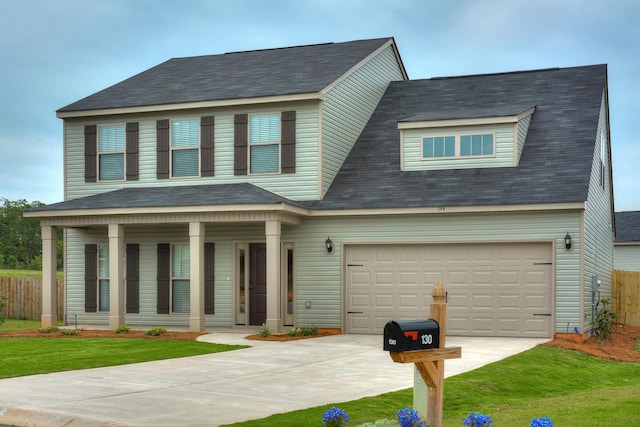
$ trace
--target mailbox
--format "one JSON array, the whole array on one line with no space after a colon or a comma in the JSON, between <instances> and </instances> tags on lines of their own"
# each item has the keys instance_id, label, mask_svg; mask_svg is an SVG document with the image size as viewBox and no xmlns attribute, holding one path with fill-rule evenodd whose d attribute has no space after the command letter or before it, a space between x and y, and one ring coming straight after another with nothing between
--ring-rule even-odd
<instances>
[{"instance_id":1,"label":"mailbox","mask_svg":"<svg viewBox=\"0 0 640 427\"><path fill-rule=\"evenodd\" d=\"M384 332L384 344L383 349L386 351L401 352L439 348L439 340L440 332L439 325L436 320L432 319L422 320L390 321L385 325Z\"/></svg>"}]
</instances>

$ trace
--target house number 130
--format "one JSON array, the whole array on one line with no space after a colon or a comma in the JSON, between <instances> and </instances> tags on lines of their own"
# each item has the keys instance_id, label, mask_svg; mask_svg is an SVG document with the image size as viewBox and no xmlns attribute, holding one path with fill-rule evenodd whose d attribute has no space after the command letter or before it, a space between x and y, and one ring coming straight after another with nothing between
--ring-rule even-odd
<instances>
[{"instance_id":1,"label":"house number 130","mask_svg":"<svg viewBox=\"0 0 640 427\"><path fill-rule=\"evenodd\" d=\"M432 344L432 335L430 334L424 334L426 335L421 335L421 338L422 344Z\"/></svg>"}]
</instances>

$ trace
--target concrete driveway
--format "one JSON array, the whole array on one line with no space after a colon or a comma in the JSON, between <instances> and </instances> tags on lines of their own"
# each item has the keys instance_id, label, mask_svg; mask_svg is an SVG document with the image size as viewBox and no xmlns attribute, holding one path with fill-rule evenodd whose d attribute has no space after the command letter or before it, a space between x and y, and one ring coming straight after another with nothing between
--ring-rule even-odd
<instances>
[{"instance_id":1,"label":"concrete driveway","mask_svg":"<svg viewBox=\"0 0 640 427\"><path fill-rule=\"evenodd\" d=\"M200 337L203 341L230 344L249 344L252 348L215 354L113 367L73 371L0 380L0 425L45 426L215 426L265 417L272 414L347 401L411 387L413 383L413 364L395 364L382 348L382 336L342 335L286 342L247 341L243 338L247 333L229 332L216 332ZM447 337L446 347L462 347L462 358L445 361L445 376L456 375L520 352L548 340L538 339Z\"/></svg>"}]
</instances>

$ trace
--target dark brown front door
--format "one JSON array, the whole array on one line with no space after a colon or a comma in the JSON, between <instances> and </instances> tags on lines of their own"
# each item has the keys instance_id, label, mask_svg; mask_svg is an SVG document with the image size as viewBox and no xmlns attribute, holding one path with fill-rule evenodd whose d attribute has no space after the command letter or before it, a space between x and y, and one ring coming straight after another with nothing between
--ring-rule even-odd
<instances>
[{"instance_id":1,"label":"dark brown front door","mask_svg":"<svg viewBox=\"0 0 640 427\"><path fill-rule=\"evenodd\" d=\"M266 320L266 244L262 243L250 244L250 257L249 262L250 266L249 273L249 284L250 312L249 321L250 325L262 325Z\"/></svg>"}]
</instances>

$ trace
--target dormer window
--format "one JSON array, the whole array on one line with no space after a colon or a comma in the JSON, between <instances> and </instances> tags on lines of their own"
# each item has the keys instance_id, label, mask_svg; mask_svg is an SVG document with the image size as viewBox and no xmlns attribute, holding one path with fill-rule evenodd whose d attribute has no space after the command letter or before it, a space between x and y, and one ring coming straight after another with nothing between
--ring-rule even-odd
<instances>
[{"instance_id":1,"label":"dormer window","mask_svg":"<svg viewBox=\"0 0 640 427\"><path fill-rule=\"evenodd\" d=\"M444 136L430 136L422 138L422 159L437 159L467 157L493 156L495 151L494 148L494 134L488 133L486 134L452 135Z\"/></svg>"},{"instance_id":2,"label":"dormer window","mask_svg":"<svg viewBox=\"0 0 640 427\"><path fill-rule=\"evenodd\" d=\"M400 133L400 168L404 171L505 167L517 166L526 140L529 124L536 107L497 106L492 109L481 109L477 111L465 111L464 117L450 117L446 111L438 111L416 115L399 121L398 126ZM494 110L497 115L486 115Z\"/></svg>"}]
</instances>

